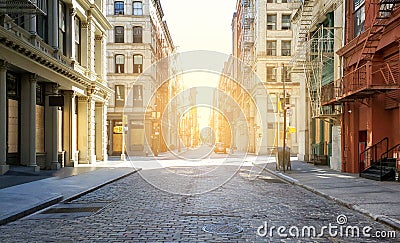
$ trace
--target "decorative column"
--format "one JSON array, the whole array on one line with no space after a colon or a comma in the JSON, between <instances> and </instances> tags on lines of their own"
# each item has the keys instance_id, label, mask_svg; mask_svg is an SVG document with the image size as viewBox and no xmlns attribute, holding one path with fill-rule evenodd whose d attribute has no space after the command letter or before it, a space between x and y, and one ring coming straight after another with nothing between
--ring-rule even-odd
<instances>
[{"instance_id":1,"label":"decorative column","mask_svg":"<svg viewBox=\"0 0 400 243\"><path fill-rule=\"evenodd\" d=\"M58 107L54 106L49 106L49 96L46 96L45 107L45 125L46 129L45 136L46 159L47 163L51 163L49 167L53 170L57 170L61 167L58 161L58 116L57 111L58 113ZM58 93L56 84L48 84L45 89L47 92L45 93L56 94Z\"/></svg>"},{"instance_id":2,"label":"decorative column","mask_svg":"<svg viewBox=\"0 0 400 243\"><path fill-rule=\"evenodd\" d=\"M95 61L95 70L96 74L100 76L101 79L105 79L105 76L103 72L104 68L103 64L105 63L105 57L104 59L105 54L104 45L105 41L104 40L103 35L95 35L95 51L94 55Z\"/></svg>"},{"instance_id":3,"label":"decorative column","mask_svg":"<svg viewBox=\"0 0 400 243\"><path fill-rule=\"evenodd\" d=\"M92 164L96 162L96 130L95 109L95 102L93 98L89 96L88 99L88 149L88 155L89 163Z\"/></svg>"},{"instance_id":4,"label":"decorative column","mask_svg":"<svg viewBox=\"0 0 400 243\"><path fill-rule=\"evenodd\" d=\"M95 107L95 121L96 125L95 128L95 139L96 147L95 145L96 151L96 159L99 160L107 161L107 150L106 152L107 146L107 125L106 127L107 118L106 113L107 107L104 103L98 102L96 102Z\"/></svg>"},{"instance_id":5,"label":"decorative column","mask_svg":"<svg viewBox=\"0 0 400 243\"><path fill-rule=\"evenodd\" d=\"M29 16L29 31L32 35L36 35L37 31L36 22L36 15L34 14L30 15Z\"/></svg>"},{"instance_id":6,"label":"decorative column","mask_svg":"<svg viewBox=\"0 0 400 243\"><path fill-rule=\"evenodd\" d=\"M89 51L88 47L89 43L88 36L89 29L88 28L88 23L86 22L82 22L81 25L81 65L84 67L88 68L88 59Z\"/></svg>"},{"instance_id":7,"label":"decorative column","mask_svg":"<svg viewBox=\"0 0 400 243\"><path fill-rule=\"evenodd\" d=\"M90 76L88 77L92 80L96 80L95 69L95 27L92 14L91 11L88 11L87 14L87 48L88 46L87 54L88 60L87 67L90 71Z\"/></svg>"},{"instance_id":8,"label":"decorative column","mask_svg":"<svg viewBox=\"0 0 400 243\"><path fill-rule=\"evenodd\" d=\"M6 138L7 130L7 118L6 107L7 101L6 82L7 62L3 60L0 60L0 114L2 114L0 117L0 175L2 175L8 171L10 167L6 164L7 154L7 142Z\"/></svg>"},{"instance_id":9,"label":"decorative column","mask_svg":"<svg viewBox=\"0 0 400 243\"><path fill-rule=\"evenodd\" d=\"M88 123L89 125L88 116L88 97L83 97L79 96L78 99L78 118L77 125L78 129L77 133L79 134L77 141L78 139L79 160L79 164L88 164L90 160L88 155L89 150L88 141L89 133L88 135L89 129Z\"/></svg>"},{"instance_id":10,"label":"decorative column","mask_svg":"<svg viewBox=\"0 0 400 243\"><path fill-rule=\"evenodd\" d=\"M65 152L65 166L74 167L78 165L78 160L76 154L77 146L76 141L77 143L76 130L77 126L76 121L76 113L75 92L73 91L63 91L64 96L63 119L63 149Z\"/></svg>"},{"instance_id":11,"label":"decorative column","mask_svg":"<svg viewBox=\"0 0 400 243\"><path fill-rule=\"evenodd\" d=\"M30 125L29 126L29 156L28 167L32 167L35 172L39 172L40 168L36 163L36 95L37 75L35 74L29 74L30 92L29 114L29 116Z\"/></svg>"}]
</instances>

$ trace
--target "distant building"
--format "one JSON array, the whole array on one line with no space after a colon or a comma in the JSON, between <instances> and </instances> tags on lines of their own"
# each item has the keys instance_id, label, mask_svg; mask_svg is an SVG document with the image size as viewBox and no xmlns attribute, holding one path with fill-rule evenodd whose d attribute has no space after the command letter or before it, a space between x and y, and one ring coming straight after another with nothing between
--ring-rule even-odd
<instances>
[{"instance_id":1,"label":"distant building","mask_svg":"<svg viewBox=\"0 0 400 243\"><path fill-rule=\"evenodd\" d=\"M32 167L35 171L42 169L55 169L61 166L73 166L79 163L94 163L98 160L107 160L106 145L106 125L107 103L112 92L107 85L105 67L105 53L107 30L112 27L104 15L105 7L101 1L93 1L90 5L85 1L38 0L40 1L29 1L21 8L18 1L3 1L0 5L0 141L0 174L6 173L8 165L20 165Z\"/></svg>"},{"instance_id":2,"label":"distant building","mask_svg":"<svg viewBox=\"0 0 400 243\"><path fill-rule=\"evenodd\" d=\"M127 152L132 155L162 151L166 150L164 135L162 126L169 126L165 124L161 125L160 115L165 108L170 97L169 89L171 84L176 86L176 82L161 84L171 77L170 59L175 49L166 23L163 19L164 14L159 0L128 1L107 0L107 17L112 25L109 35L107 46L107 64L109 87L115 92L110 101L108 119L109 128L108 135L109 141L108 154L113 155L123 155ZM167 135L170 140L174 136Z\"/></svg>"},{"instance_id":3,"label":"distant building","mask_svg":"<svg viewBox=\"0 0 400 243\"><path fill-rule=\"evenodd\" d=\"M300 109L297 105L300 98L298 79L293 79L290 72L284 71L283 66L289 64L292 54L292 32L290 18L293 11L289 8L290 4L285 1L274 1L266 0L262 1L246 0L239 0L237 4L232 23L233 37L233 57L235 58L233 72L235 79L240 85L239 89L244 99L238 99L245 114L248 138L247 151L259 154L267 154L275 150L276 146L283 146L283 111L287 111L286 127L297 128L300 121L298 115ZM299 146L297 133L292 133L286 131L287 145L291 147L291 152L295 154L299 153ZM286 84L286 104L285 109L279 109L283 99L283 80ZM239 121L234 130L240 131L244 121ZM234 141L238 139L234 135Z\"/></svg>"}]
</instances>

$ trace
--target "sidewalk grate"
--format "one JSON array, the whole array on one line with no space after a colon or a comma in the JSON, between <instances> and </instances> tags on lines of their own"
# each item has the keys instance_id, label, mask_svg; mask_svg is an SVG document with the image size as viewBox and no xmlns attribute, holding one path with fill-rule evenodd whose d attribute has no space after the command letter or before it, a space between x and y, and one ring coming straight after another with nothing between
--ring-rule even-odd
<instances>
[{"instance_id":1,"label":"sidewalk grate","mask_svg":"<svg viewBox=\"0 0 400 243\"><path fill-rule=\"evenodd\" d=\"M208 233L219 234L237 234L242 232L243 230L243 228L238 225L232 224L207 224L201 229L204 231Z\"/></svg>"},{"instance_id":2,"label":"sidewalk grate","mask_svg":"<svg viewBox=\"0 0 400 243\"><path fill-rule=\"evenodd\" d=\"M93 203L87 204L67 203L65 204L59 204L55 206L41 212L27 217L26 219L73 219L90 216L98 212L105 207L109 203Z\"/></svg>"}]
</instances>

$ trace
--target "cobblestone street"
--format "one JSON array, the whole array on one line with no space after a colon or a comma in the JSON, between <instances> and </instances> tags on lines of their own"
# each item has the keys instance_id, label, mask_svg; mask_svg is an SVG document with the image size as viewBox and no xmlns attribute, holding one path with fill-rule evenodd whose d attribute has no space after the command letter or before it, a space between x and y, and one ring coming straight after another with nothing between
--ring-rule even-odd
<instances>
[{"instance_id":1,"label":"cobblestone street","mask_svg":"<svg viewBox=\"0 0 400 243\"><path fill-rule=\"evenodd\" d=\"M392 229L378 223L369 218L296 186L286 183L265 173L255 176L249 172L253 168L249 166L239 168L235 165L222 165L217 168L210 166L196 167L182 166L166 169L151 169L142 171L103 187L66 204L59 204L49 210L38 213L0 227L0 242L39 242L48 241L65 242L84 241L107 242L201 242L209 241L220 242L343 242L393 242L399 240L391 238L384 239L364 238L360 230L360 238L341 236L333 237L325 230L323 236L318 236L323 226L335 225L340 226L337 221L338 215L345 215L348 221L344 226L372 227L370 233L374 234L377 230L388 231ZM305 226L315 226L317 237L296 238L291 236L281 237L275 228L272 236L263 234L265 228L257 229L267 223L270 230L274 226L297 227L301 230ZM152 181L159 181L163 184L168 184L168 189L176 188L176 192L187 191L187 194L178 194L159 189ZM209 233L202 229L206 226L218 226L226 234ZM234 176L220 187L213 183L221 178L229 178ZM212 169L218 173L202 173ZM235 232L234 226L242 227ZM207 190L211 183L213 190Z\"/></svg>"}]
</instances>

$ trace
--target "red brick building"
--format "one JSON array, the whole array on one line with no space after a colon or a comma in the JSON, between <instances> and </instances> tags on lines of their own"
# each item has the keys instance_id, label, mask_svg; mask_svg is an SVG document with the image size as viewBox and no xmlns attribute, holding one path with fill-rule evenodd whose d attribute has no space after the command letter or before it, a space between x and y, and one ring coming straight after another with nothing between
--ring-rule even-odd
<instances>
[{"instance_id":1,"label":"red brick building","mask_svg":"<svg viewBox=\"0 0 400 243\"><path fill-rule=\"evenodd\" d=\"M400 99L400 59L399 55L400 49L400 0L352 0L346 2L345 46L337 52L342 57L344 70L343 77L335 82L335 98L330 104L339 103L343 104L342 127L341 131L342 141L342 170L346 172L358 173L385 157L395 157L394 153L400 146L394 147L400 143L400 113L399 109ZM362 153L367 147L373 147L366 152Z\"/></svg>"}]
</instances>

